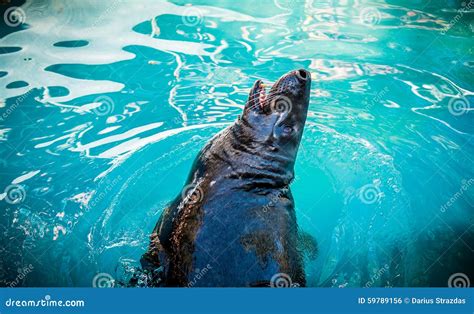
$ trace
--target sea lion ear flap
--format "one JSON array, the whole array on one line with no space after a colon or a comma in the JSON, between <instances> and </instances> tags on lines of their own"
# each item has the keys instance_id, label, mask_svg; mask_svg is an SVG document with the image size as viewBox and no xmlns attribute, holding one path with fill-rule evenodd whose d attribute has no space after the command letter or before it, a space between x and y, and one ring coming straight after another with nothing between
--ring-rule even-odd
<instances>
[{"instance_id":1,"label":"sea lion ear flap","mask_svg":"<svg viewBox=\"0 0 474 314\"><path fill-rule=\"evenodd\" d=\"M257 80L254 84L250 91L248 99L246 104L244 108L243 116L245 116L249 111L260 112L261 108L259 98L261 91L264 87L263 88L263 83L261 80Z\"/></svg>"}]
</instances>

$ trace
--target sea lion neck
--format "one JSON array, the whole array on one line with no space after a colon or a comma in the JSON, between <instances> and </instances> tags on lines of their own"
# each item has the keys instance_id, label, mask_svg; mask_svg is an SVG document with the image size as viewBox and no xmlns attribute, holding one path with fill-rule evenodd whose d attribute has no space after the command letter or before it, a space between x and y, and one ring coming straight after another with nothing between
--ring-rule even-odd
<instances>
[{"instance_id":1,"label":"sea lion neck","mask_svg":"<svg viewBox=\"0 0 474 314\"><path fill-rule=\"evenodd\" d=\"M237 122L226 130L221 138L219 138L219 145L220 149L215 152L219 159L223 162L226 167L226 178L240 180L239 184L248 188L266 186L276 188L283 188L288 187L294 176L294 159L275 150L271 147L271 143L266 142L262 143L252 141L252 138L246 135L246 127Z\"/></svg>"}]
</instances>

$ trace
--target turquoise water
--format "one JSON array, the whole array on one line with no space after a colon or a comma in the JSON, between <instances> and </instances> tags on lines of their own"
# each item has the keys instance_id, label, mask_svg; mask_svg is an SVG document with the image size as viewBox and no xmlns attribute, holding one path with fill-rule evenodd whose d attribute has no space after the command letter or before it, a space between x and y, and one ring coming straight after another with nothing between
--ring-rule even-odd
<instances>
[{"instance_id":1,"label":"turquoise water","mask_svg":"<svg viewBox=\"0 0 474 314\"><path fill-rule=\"evenodd\" d=\"M474 94L473 16L474 4L468 1L272 1L232 3L228 1L195 1L192 7L181 1L127 3L123 1L29 1L10 5L21 6L0 28L0 139L1 143L0 220L2 239L0 277L3 286L98 286L128 281L148 243L148 237L164 206L180 192L194 157L207 140L238 117L254 80L261 79L270 84L287 71L304 67L312 72L313 82L309 114L296 165L296 178L292 186L300 228L317 238L320 250L316 259L305 261L309 286L337 287L404 286L451 286L454 275L473 281L474 243ZM2 16L7 16L8 6L2 5Z\"/></svg>"}]
</instances>

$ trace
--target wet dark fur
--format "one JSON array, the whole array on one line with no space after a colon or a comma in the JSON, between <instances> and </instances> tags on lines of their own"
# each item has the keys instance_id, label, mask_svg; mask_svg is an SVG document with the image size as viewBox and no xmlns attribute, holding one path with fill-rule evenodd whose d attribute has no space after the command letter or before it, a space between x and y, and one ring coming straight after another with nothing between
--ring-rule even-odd
<instances>
[{"instance_id":1,"label":"wet dark fur","mask_svg":"<svg viewBox=\"0 0 474 314\"><path fill-rule=\"evenodd\" d=\"M283 76L272 88L265 101L260 104L258 96L262 88L259 80L252 89L243 113L235 123L215 136L200 152L192 167L183 192L164 210L152 234L149 248L142 258L142 266L150 275L145 285L150 286L220 286L224 287L259 286L271 286L272 277L280 273L288 275L292 283L301 286L306 285L301 253L298 249L298 232L293 199L289 185L294 176L293 168L307 113L310 87L310 73L300 69ZM291 103L288 111L279 110L279 97Z\"/></svg>"}]
</instances>

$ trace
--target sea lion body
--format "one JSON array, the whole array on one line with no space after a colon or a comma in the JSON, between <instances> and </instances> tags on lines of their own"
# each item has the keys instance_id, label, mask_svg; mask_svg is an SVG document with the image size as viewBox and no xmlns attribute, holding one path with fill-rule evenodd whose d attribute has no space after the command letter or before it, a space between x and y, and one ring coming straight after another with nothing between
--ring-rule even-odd
<instances>
[{"instance_id":1,"label":"sea lion body","mask_svg":"<svg viewBox=\"0 0 474 314\"><path fill-rule=\"evenodd\" d=\"M236 122L215 136L200 152L193 165L183 191L163 212L152 234L149 248L142 258L142 266L150 275L147 286L203 286L226 287L265 286L275 285L275 280L284 279L286 284L305 286L305 278L301 254L298 249L298 230L293 199L289 185L294 176L293 168L307 113L311 79L308 71L299 70L288 73L280 79L266 96L261 82L257 81L253 87L243 113Z\"/></svg>"}]
</instances>

